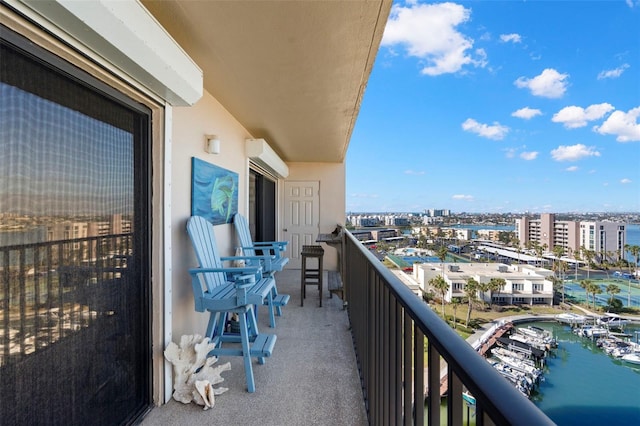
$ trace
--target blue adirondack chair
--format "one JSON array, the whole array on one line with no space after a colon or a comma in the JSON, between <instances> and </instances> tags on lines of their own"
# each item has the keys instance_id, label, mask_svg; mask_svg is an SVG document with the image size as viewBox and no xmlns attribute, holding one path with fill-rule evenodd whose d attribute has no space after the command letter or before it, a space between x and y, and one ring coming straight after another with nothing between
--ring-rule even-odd
<instances>
[{"instance_id":1,"label":"blue adirondack chair","mask_svg":"<svg viewBox=\"0 0 640 426\"><path fill-rule=\"evenodd\" d=\"M248 223L245 217L238 213L233 216L233 221L243 254L252 257L257 256L259 252L262 256L259 261L265 273L274 276L275 272L282 271L284 267L288 262L289 258L284 256L288 241L276 241L254 242L251 235ZM286 306L290 298L289 294L278 294L276 285L274 287L272 295L273 304L276 308L277 316L281 315L281 307Z\"/></svg>"},{"instance_id":2,"label":"blue adirondack chair","mask_svg":"<svg viewBox=\"0 0 640 426\"><path fill-rule=\"evenodd\" d=\"M263 304L264 300L271 301L275 280L270 274L263 274L260 266L225 267L223 262L237 260L237 257L219 257L212 224L202 217L194 216L188 220L187 229L200 267L190 269L196 311L210 313L206 334L215 346L209 356L243 356L248 392L255 392L251 357L257 357L260 364L264 364L265 358L271 356L276 340L276 335L259 333L254 306ZM227 331L227 318L236 313L239 318L240 333ZM223 347L223 343L236 343L231 347ZM242 257L248 260L256 260L250 258Z\"/></svg>"}]
</instances>

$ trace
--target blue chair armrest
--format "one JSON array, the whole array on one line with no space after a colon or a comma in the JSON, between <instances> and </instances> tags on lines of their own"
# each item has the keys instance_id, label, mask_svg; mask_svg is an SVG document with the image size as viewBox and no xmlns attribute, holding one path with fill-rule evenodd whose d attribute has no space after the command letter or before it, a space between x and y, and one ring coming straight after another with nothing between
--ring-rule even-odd
<instances>
[{"instance_id":1,"label":"blue chair armrest","mask_svg":"<svg viewBox=\"0 0 640 426\"><path fill-rule=\"evenodd\" d=\"M254 246L266 245L270 245L275 246L285 247L288 245L288 241L260 241L258 242L253 242Z\"/></svg>"},{"instance_id":2,"label":"blue chair armrest","mask_svg":"<svg viewBox=\"0 0 640 426\"><path fill-rule=\"evenodd\" d=\"M272 260L276 258L275 256L271 255L263 255L261 256L235 256L221 257L220 259L223 261L230 261L243 260L248 261L249 265L250 266L255 264L264 265L264 270L267 271L271 269Z\"/></svg>"},{"instance_id":3,"label":"blue chair armrest","mask_svg":"<svg viewBox=\"0 0 640 426\"><path fill-rule=\"evenodd\" d=\"M281 247L276 245L264 245L260 246L239 246L243 251L247 250L251 250L255 251L259 250L263 252L263 256L269 255L275 258L281 258L281 253L285 249Z\"/></svg>"},{"instance_id":4,"label":"blue chair armrest","mask_svg":"<svg viewBox=\"0 0 640 426\"><path fill-rule=\"evenodd\" d=\"M256 255L257 256L231 256L221 257L220 260L224 261L245 260L265 260L270 259L274 257L273 255L264 255L260 256Z\"/></svg>"},{"instance_id":5,"label":"blue chair armrest","mask_svg":"<svg viewBox=\"0 0 640 426\"><path fill-rule=\"evenodd\" d=\"M206 273L221 272L226 274L230 273L242 275L253 276L262 272L262 266L247 266L245 267L236 267L214 268L191 268L188 272L192 275L196 275L202 273Z\"/></svg>"}]
</instances>

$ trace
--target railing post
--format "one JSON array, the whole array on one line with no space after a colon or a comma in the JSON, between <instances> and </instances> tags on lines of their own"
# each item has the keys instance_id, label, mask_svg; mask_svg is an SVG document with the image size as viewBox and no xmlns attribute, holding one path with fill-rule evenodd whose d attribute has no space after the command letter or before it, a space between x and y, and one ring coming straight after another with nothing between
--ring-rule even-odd
<instances>
[{"instance_id":1,"label":"railing post","mask_svg":"<svg viewBox=\"0 0 640 426\"><path fill-rule=\"evenodd\" d=\"M419 425L424 425L424 403L425 399L424 372L424 348L425 336L422 330L414 324L414 363L413 367L414 373L414 395L413 399L414 413L414 424Z\"/></svg>"},{"instance_id":2,"label":"railing post","mask_svg":"<svg viewBox=\"0 0 640 426\"><path fill-rule=\"evenodd\" d=\"M413 367L412 361L413 357L412 345L413 341L413 323L408 312L404 311L403 320L403 364L402 368L403 372L403 402L404 408L403 413L404 421L404 425L408 426L412 424L413 416L413 398L414 394L412 386L413 381L412 377Z\"/></svg>"},{"instance_id":3,"label":"railing post","mask_svg":"<svg viewBox=\"0 0 640 426\"><path fill-rule=\"evenodd\" d=\"M441 357L448 365L448 424L461 424L463 414L462 391L465 387L476 398L477 424L516 424L524 418L537 425L553 424L550 419L502 378L459 336L446 323L384 266L348 232L344 232L344 250L345 294L366 406L370 425L398 423L404 418L404 424L424 424L425 385L424 348L425 336L428 343L428 388L427 409L428 425L440 426L440 373Z\"/></svg>"},{"instance_id":4,"label":"railing post","mask_svg":"<svg viewBox=\"0 0 640 426\"><path fill-rule=\"evenodd\" d=\"M440 373L441 369L440 362L440 354L429 339L428 346L428 395L427 399L428 408L427 412L428 418L428 425L433 426L439 426L440 424Z\"/></svg>"},{"instance_id":5,"label":"railing post","mask_svg":"<svg viewBox=\"0 0 640 426\"><path fill-rule=\"evenodd\" d=\"M463 405L463 400L462 396L463 388L462 383L454 371L450 368L448 368L448 380L447 407L448 425L462 425Z\"/></svg>"}]
</instances>

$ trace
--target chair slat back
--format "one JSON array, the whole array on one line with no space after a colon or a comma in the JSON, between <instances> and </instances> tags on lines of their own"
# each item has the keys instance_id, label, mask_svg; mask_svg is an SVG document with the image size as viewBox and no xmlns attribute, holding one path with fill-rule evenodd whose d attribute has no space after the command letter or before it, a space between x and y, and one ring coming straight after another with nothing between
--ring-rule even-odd
<instances>
[{"instance_id":1,"label":"chair slat back","mask_svg":"<svg viewBox=\"0 0 640 426\"><path fill-rule=\"evenodd\" d=\"M198 216L193 216L188 221L187 226L187 230L192 242L200 268L222 268L223 264L217 251L217 248L214 231L212 224L202 217ZM215 287L227 284L225 274L220 272L202 274L206 285L209 292L212 292Z\"/></svg>"},{"instance_id":2,"label":"chair slat back","mask_svg":"<svg viewBox=\"0 0 640 426\"><path fill-rule=\"evenodd\" d=\"M254 249L248 248L254 246L254 244L250 232L250 230L247 219L243 216L239 214L235 214L233 220L237 235L241 246L244 247L243 252L245 256L256 256L256 253Z\"/></svg>"}]
</instances>

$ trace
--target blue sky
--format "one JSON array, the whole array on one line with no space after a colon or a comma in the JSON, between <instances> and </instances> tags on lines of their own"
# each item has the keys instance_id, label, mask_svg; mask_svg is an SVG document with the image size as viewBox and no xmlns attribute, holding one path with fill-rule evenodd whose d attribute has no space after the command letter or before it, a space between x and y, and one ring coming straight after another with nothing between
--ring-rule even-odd
<instances>
[{"instance_id":1,"label":"blue sky","mask_svg":"<svg viewBox=\"0 0 640 426\"><path fill-rule=\"evenodd\" d=\"M395 2L385 30L382 44L369 80L347 154L347 212L417 212L432 208L463 212L640 212L640 0L614 1L553 1Z\"/></svg>"}]
</instances>

